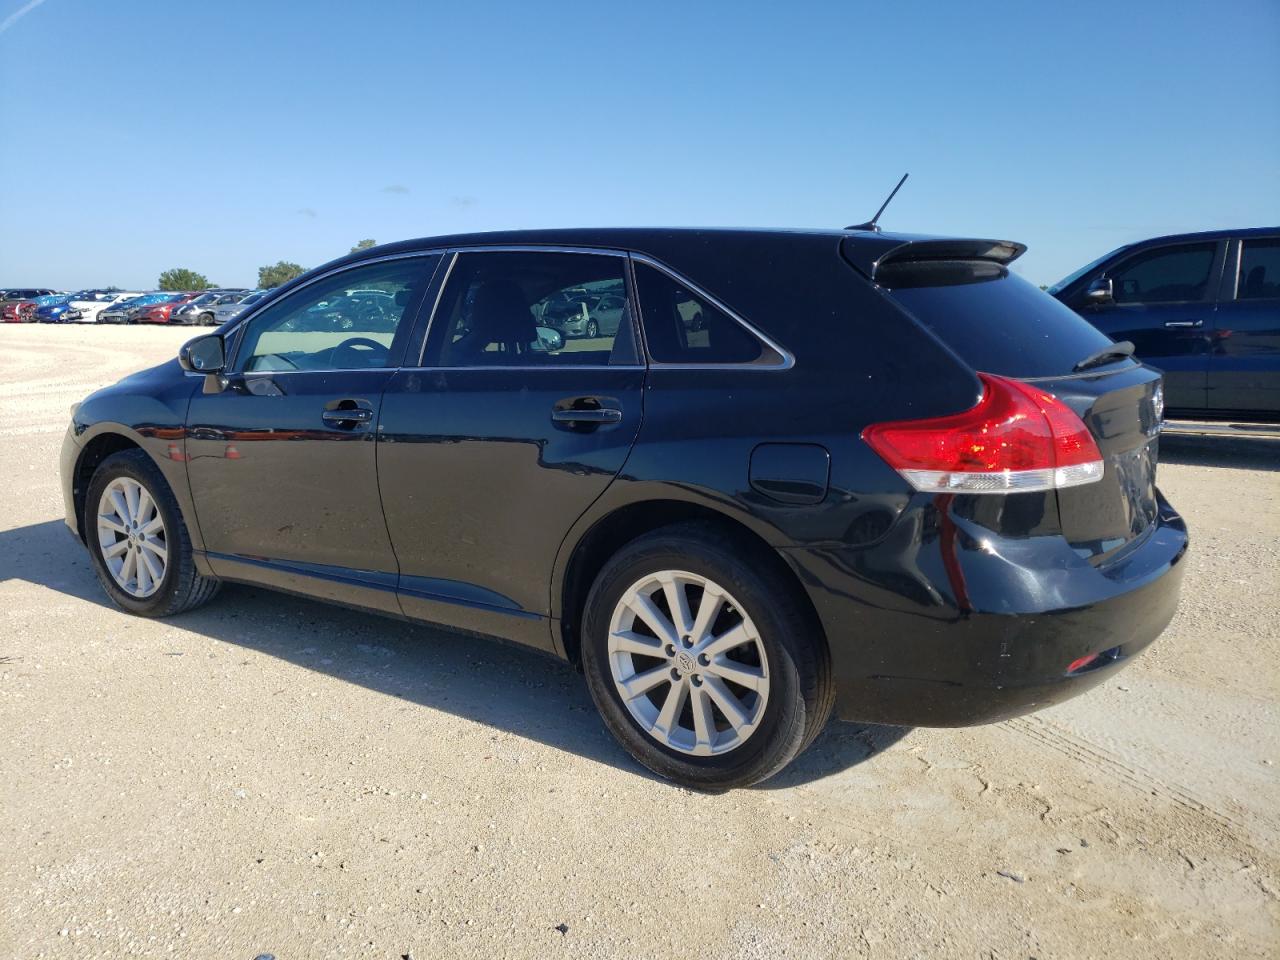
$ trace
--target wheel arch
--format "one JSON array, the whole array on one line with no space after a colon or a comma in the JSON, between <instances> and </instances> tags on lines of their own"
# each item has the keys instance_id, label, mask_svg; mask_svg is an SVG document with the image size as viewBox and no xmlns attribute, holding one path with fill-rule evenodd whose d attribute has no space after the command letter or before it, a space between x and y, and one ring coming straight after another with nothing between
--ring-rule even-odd
<instances>
[{"instance_id":1,"label":"wheel arch","mask_svg":"<svg viewBox=\"0 0 1280 960\"><path fill-rule=\"evenodd\" d=\"M118 452L133 449L143 449L142 444L136 439L129 437L123 428L115 429L108 428L97 433L83 444L77 458L72 475L72 493L77 525L82 541L86 541L85 509L88 486L99 465L110 456Z\"/></svg>"},{"instance_id":2,"label":"wheel arch","mask_svg":"<svg viewBox=\"0 0 1280 960\"><path fill-rule=\"evenodd\" d=\"M636 501L618 507L595 519L569 550L562 550L562 559L553 577L552 609L558 628L556 639L565 658L576 666L580 666L580 640L578 630L588 594L601 567L621 548L638 537L663 527L692 522L704 524L741 543L745 552L754 553L776 579L790 590L811 618L815 631L826 642L820 618L796 571L761 534L739 520L711 506L691 500L655 498Z\"/></svg>"}]
</instances>

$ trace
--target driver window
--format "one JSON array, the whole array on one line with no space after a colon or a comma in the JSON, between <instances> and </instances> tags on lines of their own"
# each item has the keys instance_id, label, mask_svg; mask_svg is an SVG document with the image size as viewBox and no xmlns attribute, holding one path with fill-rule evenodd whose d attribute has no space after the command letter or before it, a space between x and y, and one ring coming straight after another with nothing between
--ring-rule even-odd
<instances>
[{"instance_id":1,"label":"driver window","mask_svg":"<svg viewBox=\"0 0 1280 960\"><path fill-rule=\"evenodd\" d=\"M239 351L239 368L242 372L382 368L389 364L392 342L413 298L428 284L440 257L432 256L392 260L356 267L308 285L257 313L247 324Z\"/></svg>"},{"instance_id":2,"label":"driver window","mask_svg":"<svg viewBox=\"0 0 1280 960\"><path fill-rule=\"evenodd\" d=\"M1209 242L1161 248L1137 255L1108 273L1113 280L1113 295L1116 303L1148 303L1200 301L1206 298L1210 281L1210 273L1216 254L1217 242Z\"/></svg>"}]
</instances>

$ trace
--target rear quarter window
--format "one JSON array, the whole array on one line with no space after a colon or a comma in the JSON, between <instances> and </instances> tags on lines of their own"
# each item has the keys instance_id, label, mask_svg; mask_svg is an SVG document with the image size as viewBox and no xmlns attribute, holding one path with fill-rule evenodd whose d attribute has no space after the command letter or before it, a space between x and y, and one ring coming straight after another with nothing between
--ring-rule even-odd
<instances>
[{"instance_id":1,"label":"rear quarter window","mask_svg":"<svg viewBox=\"0 0 1280 960\"><path fill-rule=\"evenodd\" d=\"M877 282L897 304L940 339L976 371L1025 378L1070 374L1076 363L1112 342L1071 309L1030 283L993 263L944 261L907 263L877 275Z\"/></svg>"},{"instance_id":2,"label":"rear quarter window","mask_svg":"<svg viewBox=\"0 0 1280 960\"><path fill-rule=\"evenodd\" d=\"M780 365L784 359L724 311L668 274L644 263L636 263L635 275L647 345L652 359L658 363L693 365Z\"/></svg>"}]
</instances>

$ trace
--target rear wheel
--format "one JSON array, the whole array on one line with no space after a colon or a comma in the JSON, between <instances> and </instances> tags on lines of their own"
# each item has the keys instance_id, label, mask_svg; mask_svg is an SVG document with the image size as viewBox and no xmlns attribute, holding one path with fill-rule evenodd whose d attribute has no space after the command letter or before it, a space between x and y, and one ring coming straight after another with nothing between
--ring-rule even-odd
<instances>
[{"instance_id":1,"label":"rear wheel","mask_svg":"<svg viewBox=\"0 0 1280 960\"><path fill-rule=\"evenodd\" d=\"M177 503L162 473L143 451L135 449L116 453L104 460L93 475L85 501L84 533L95 572L111 600L124 610L143 616L161 617L183 612L206 602L217 592L219 581L201 576L195 570L189 536Z\"/></svg>"},{"instance_id":2,"label":"rear wheel","mask_svg":"<svg viewBox=\"0 0 1280 960\"><path fill-rule=\"evenodd\" d=\"M601 572L588 598L583 627L583 662L591 694L610 731L639 762L659 774L694 789L717 791L753 784L775 774L804 749L829 718L834 694L825 641L789 585L770 575L771 565L755 548L701 524L681 524L641 537L614 556Z\"/></svg>"}]
</instances>

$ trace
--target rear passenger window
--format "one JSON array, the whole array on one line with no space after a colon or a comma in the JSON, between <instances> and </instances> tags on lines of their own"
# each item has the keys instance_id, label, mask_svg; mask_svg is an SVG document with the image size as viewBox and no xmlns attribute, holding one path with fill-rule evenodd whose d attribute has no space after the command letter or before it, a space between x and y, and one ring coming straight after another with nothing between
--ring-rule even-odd
<instances>
[{"instance_id":1,"label":"rear passenger window","mask_svg":"<svg viewBox=\"0 0 1280 960\"><path fill-rule=\"evenodd\" d=\"M636 279L646 340L651 358L656 362L683 364L730 364L779 363L782 358L726 313L685 287L666 273L646 264L636 263Z\"/></svg>"},{"instance_id":2,"label":"rear passenger window","mask_svg":"<svg viewBox=\"0 0 1280 960\"><path fill-rule=\"evenodd\" d=\"M1162 248L1137 255L1108 273L1112 280L1114 300L1118 303L1154 303L1204 300L1208 289L1210 272L1216 253L1216 242Z\"/></svg>"},{"instance_id":3,"label":"rear passenger window","mask_svg":"<svg viewBox=\"0 0 1280 960\"><path fill-rule=\"evenodd\" d=\"M598 365L629 365L639 363L625 274L626 258L607 254L494 251L460 253L452 269L433 320L427 350L427 365L453 367Z\"/></svg>"},{"instance_id":4,"label":"rear passenger window","mask_svg":"<svg viewBox=\"0 0 1280 960\"><path fill-rule=\"evenodd\" d=\"M1280 239L1248 240L1243 242L1237 293L1237 299L1280 299Z\"/></svg>"}]
</instances>

